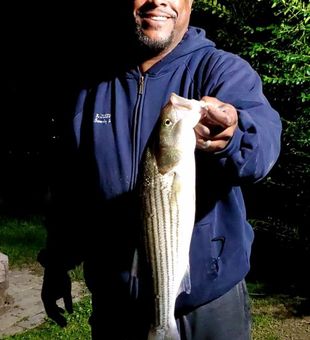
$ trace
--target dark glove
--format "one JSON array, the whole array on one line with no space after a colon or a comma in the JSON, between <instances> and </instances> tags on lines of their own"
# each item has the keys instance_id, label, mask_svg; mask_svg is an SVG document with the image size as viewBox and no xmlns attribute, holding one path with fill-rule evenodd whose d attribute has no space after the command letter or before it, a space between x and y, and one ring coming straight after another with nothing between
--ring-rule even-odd
<instances>
[{"instance_id":1,"label":"dark glove","mask_svg":"<svg viewBox=\"0 0 310 340\"><path fill-rule=\"evenodd\" d=\"M67 271L62 268L49 268L45 268L42 288L41 295L42 300L47 316L56 322L59 326L64 327L68 324L63 314L66 311L71 314L73 311L71 288L72 287L71 280L69 276ZM63 298L65 310L62 307L61 309L57 304L57 300Z\"/></svg>"},{"instance_id":2,"label":"dark glove","mask_svg":"<svg viewBox=\"0 0 310 340\"><path fill-rule=\"evenodd\" d=\"M69 267L64 266L64 261L61 257L54 253L52 255L43 248L39 253L37 259L40 264L45 268L42 288L41 293L41 297L47 316L56 322L59 326L63 327L67 325L67 321L63 315L66 309L69 314L73 313L72 297L71 292L72 284L68 273ZM63 298L65 310L61 308L57 305L57 300Z\"/></svg>"}]
</instances>

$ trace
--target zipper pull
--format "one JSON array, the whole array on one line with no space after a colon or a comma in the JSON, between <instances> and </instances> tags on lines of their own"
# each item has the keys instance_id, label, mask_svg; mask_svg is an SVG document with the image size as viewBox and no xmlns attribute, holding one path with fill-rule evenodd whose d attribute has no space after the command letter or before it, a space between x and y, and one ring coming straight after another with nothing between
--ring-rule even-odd
<instances>
[{"instance_id":1,"label":"zipper pull","mask_svg":"<svg viewBox=\"0 0 310 340\"><path fill-rule=\"evenodd\" d=\"M144 76L141 76L139 80L139 90L138 92L140 95L143 94L144 86Z\"/></svg>"}]
</instances>

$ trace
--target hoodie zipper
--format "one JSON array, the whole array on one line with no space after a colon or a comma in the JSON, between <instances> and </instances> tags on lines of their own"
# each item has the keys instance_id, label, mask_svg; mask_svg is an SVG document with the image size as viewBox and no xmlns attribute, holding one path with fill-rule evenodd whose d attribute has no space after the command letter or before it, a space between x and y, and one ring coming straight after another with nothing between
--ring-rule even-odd
<instances>
[{"instance_id":1,"label":"hoodie zipper","mask_svg":"<svg viewBox=\"0 0 310 340\"><path fill-rule=\"evenodd\" d=\"M138 92L137 103L134 114L133 133L133 140L132 163L132 172L130 184L130 190L133 190L135 185L138 172L139 156L139 144L140 142L138 136L138 132L140 127L141 121L141 105L144 93L145 81L145 76L141 74L138 81Z\"/></svg>"},{"instance_id":2,"label":"hoodie zipper","mask_svg":"<svg viewBox=\"0 0 310 340\"><path fill-rule=\"evenodd\" d=\"M144 77L145 76L141 75L139 81L139 92L138 90L139 95L142 95L144 90Z\"/></svg>"}]
</instances>

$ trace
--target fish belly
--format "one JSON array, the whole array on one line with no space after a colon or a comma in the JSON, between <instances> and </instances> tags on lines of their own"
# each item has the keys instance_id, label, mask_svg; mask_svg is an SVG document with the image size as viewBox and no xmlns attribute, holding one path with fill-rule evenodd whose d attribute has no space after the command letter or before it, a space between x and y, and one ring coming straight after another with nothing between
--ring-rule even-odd
<instances>
[{"instance_id":1,"label":"fish belly","mask_svg":"<svg viewBox=\"0 0 310 340\"><path fill-rule=\"evenodd\" d=\"M148 339L168 339L175 340L179 339L174 313L176 299L178 295L183 289L180 290L181 283L189 267L189 249L194 221L194 211L195 207L194 192L194 174L186 172L186 178L182 178L184 174L172 171L164 175L159 174L155 166L152 167L153 162L150 162L147 168L147 174L144 179L143 194L144 242L148 261L151 269L153 286L154 310L154 317Z\"/></svg>"}]
</instances>

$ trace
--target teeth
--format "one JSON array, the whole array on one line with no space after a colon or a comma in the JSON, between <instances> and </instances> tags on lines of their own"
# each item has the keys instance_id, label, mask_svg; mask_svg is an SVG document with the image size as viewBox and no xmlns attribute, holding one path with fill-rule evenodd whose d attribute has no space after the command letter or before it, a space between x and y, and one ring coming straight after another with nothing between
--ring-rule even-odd
<instances>
[{"instance_id":1,"label":"teeth","mask_svg":"<svg viewBox=\"0 0 310 340\"><path fill-rule=\"evenodd\" d=\"M169 18L162 16L152 16L151 19L158 21L166 20Z\"/></svg>"}]
</instances>

